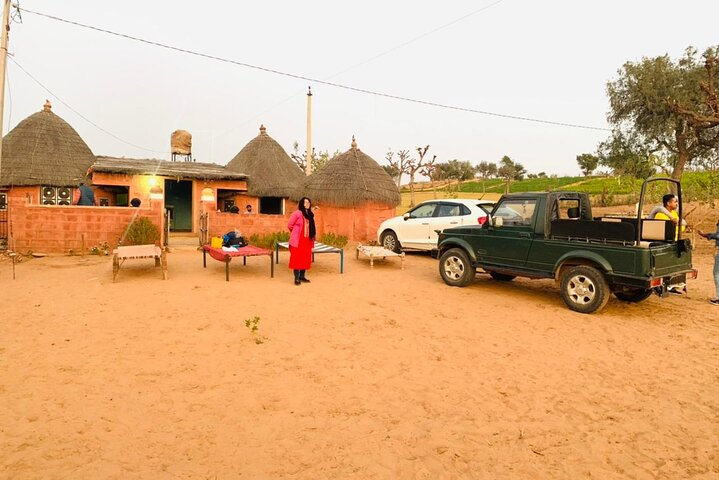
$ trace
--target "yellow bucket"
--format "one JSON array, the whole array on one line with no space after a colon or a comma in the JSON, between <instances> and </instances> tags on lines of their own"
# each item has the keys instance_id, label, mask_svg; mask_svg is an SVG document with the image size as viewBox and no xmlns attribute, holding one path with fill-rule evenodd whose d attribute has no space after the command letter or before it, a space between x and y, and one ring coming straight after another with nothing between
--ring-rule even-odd
<instances>
[{"instance_id":1,"label":"yellow bucket","mask_svg":"<svg viewBox=\"0 0 719 480\"><path fill-rule=\"evenodd\" d=\"M222 246L223 241L221 237L212 237L211 240L211 247L214 248L221 248Z\"/></svg>"}]
</instances>

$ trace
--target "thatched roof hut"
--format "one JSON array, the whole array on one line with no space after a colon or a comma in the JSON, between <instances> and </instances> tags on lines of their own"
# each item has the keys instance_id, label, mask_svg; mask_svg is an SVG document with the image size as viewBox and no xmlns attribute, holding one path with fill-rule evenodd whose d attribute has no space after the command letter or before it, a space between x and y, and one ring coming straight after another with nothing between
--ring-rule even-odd
<instances>
[{"instance_id":1,"label":"thatched roof hut","mask_svg":"<svg viewBox=\"0 0 719 480\"><path fill-rule=\"evenodd\" d=\"M265 126L260 125L260 134L248 143L227 165L227 169L248 175L248 194L257 197L276 197L289 198L295 193L305 176L301 170L278 143L266 133Z\"/></svg>"},{"instance_id":2,"label":"thatched roof hut","mask_svg":"<svg viewBox=\"0 0 719 480\"><path fill-rule=\"evenodd\" d=\"M38 185L63 187L76 185L81 181L87 181L86 172L96 159L89 147L69 124L52 112L50 102L46 101L43 110L31 115L22 121L2 139L2 162L0 166L0 186L27 186Z\"/></svg>"},{"instance_id":3,"label":"thatched roof hut","mask_svg":"<svg viewBox=\"0 0 719 480\"><path fill-rule=\"evenodd\" d=\"M401 199L398 188L387 173L369 156L359 150L353 136L350 150L337 156L315 173L308 177L294 196L298 197L307 196L311 199L314 205L321 205L316 220L320 234L331 233L344 236L352 240L366 241L374 239L378 228L381 222L395 215L395 210Z\"/></svg>"},{"instance_id":4,"label":"thatched roof hut","mask_svg":"<svg viewBox=\"0 0 719 480\"><path fill-rule=\"evenodd\" d=\"M188 179L215 180L244 180L247 176L242 173L227 170L226 167L212 163L190 162L176 162L154 159L138 159L98 156L92 168L93 172L134 175L147 175Z\"/></svg>"},{"instance_id":5,"label":"thatched roof hut","mask_svg":"<svg viewBox=\"0 0 719 480\"><path fill-rule=\"evenodd\" d=\"M377 162L357 148L357 145L353 135L351 149L343 153L331 160L317 172L306 178L299 192L295 196L309 196L315 203L330 204L343 207L356 207L369 202L396 207L401 201L399 190L391 178Z\"/></svg>"}]
</instances>

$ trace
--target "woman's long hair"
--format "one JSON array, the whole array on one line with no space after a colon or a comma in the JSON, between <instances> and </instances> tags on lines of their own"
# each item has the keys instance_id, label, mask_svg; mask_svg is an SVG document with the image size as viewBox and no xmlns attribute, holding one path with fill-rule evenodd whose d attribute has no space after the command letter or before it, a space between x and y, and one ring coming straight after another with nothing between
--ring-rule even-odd
<instances>
[{"instance_id":1,"label":"woman's long hair","mask_svg":"<svg viewBox=\"0 0 719 480\"><path fill-rule=\"evenodd\" d=\"M316 236L316 228L314 218L314 214L312 211L312 202L308 197L304 197L299 200L298 208L302 213L305 218L309 223L309 238L314 240ZM309 200L310 207L306 209L304 205L305 200Z\"/></svg>"}]
</instances>

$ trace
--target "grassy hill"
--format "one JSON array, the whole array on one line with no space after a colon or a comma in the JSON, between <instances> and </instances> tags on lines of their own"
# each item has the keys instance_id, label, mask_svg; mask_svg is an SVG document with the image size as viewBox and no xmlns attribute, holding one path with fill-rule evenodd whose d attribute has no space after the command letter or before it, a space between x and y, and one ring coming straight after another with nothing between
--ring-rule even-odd
<instances>
[{"instance_id":1,"label":"grassy hill","mask_svg":"<svg viewBox=\"0 0 719 480\"><path fill-rule=\"evenodd\" d=\"M510 192L549 191L571 190L589 193L595 204L604 205L635 203L641 189L642 180L628 177L548 177L546 178L536 178L513 182L510 186ZM415 193L415 203L434 198L458 198L497 199L504 193L505 185L502 179L489 179L484 181L472 180L461 183L458 189L456 183L449 188L444 185L435 185L436 193L432 191L430 183L418 184ZM713 202L719 195L719 172L686 172L682 177L682 193L685 201ZM410 200L409 190L403 186L401 204L397 209L397 213L403 213L409 208Z\"/></svg>"}]
</instances>

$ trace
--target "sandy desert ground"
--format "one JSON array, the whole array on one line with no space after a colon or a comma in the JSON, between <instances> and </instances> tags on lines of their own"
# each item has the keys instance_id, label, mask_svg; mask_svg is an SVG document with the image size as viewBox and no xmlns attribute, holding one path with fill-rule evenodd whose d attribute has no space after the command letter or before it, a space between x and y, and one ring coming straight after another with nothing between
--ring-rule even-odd
<instances>
[{"instance_id":1,"label":"sandy desert ground","mask_svg":"<svg viewBox=\"0 0 719 480\"><path fill-rule=\"evenodd\" d=\"M17 263L13 281L11 263L0 261L0 479L215 479L236 478L259 479L704 479L719 478L719 309L706 301L712 296L712 251L707 241L694 252L700 277L690 283L688 296L650 299L638 305L612 299L599 315L581 315L566 309L553 282L521 280L501 284L481 275L468 288L448 288L439 278L436 261L423 254L408 254L403 271L396 259L377 264L373 270L348 247L343 275L336 255L318 255L308 284L293 286L285 252L272 279L267 258L250 258L246 267L236 260L226 283L223 264L208 258L208 269L202 269L202 254L187 247L169 253L169 279L165 282L150 260L127 262L114 284L110 257L50 256ZM261 344L255 343L244 321L258 315Z\"/></svg>"}]
</instances>

